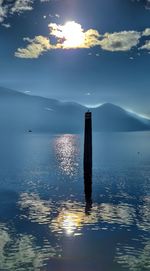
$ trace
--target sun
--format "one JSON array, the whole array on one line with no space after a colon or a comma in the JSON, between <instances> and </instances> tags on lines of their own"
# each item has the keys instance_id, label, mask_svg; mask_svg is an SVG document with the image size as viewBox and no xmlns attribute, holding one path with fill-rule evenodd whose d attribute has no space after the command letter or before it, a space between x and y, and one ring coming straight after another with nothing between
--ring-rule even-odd
<instances>
[{"instance_id":1,"label":"sun","mask_svg":"<svg viewBox=\"0 0 150 271\"><path fill-rule=\"evenodd\" d=\"M82 28L81 25L73 21L69 21L65 23L66 24L62 26L62 35L64 39L64 43L63 44L64 48L75 48L82 47L82 46L84 43L84 33Z\"/></svg>"}]
</instances>

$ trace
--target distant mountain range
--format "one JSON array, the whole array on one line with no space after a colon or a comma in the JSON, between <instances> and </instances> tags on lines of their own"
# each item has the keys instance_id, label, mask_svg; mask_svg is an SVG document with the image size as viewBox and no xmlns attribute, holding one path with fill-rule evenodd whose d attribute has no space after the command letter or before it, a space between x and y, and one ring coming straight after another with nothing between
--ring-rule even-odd
<instances>
[{"instance_id":1,"label":"distant mountain range","mask_svg":"<svg viewBox=\"0 0 150 271\"><path fill-rule=\"evenodd\" d=\"M84 123L84 114L87 110L87 108L77 103L69 102L61 102L57 100L45 98L37 96L33 96L8 89L0 87L0 129L5 131L26 131L31 130L37 132L67 133L77 133L83 131ZM135 131L150 130L150 121L135 114L130 113L119 106L107 103L95 108L90 109L93 113L93 131Z\"/></svg>"}]
</instances>

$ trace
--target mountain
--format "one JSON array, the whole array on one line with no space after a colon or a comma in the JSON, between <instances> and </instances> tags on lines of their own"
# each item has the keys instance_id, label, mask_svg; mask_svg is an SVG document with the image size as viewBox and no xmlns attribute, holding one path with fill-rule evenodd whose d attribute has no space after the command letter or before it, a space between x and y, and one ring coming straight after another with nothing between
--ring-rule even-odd
<instances>
[{"instance_id":1,"label":"mountain","mask_svg":"<svg viewBox=\"0 0 150 271\"><path fill-rule=\"evenodd\" d=\"M94 110L94 125L97 131L137 131L146 130L150 129L150 121L148 121L148 120L138 116L138 115L131 113L125 110L118 106L114 105L110 103L106 103L99 107Z\"/></svg>"},{"instance_id":2,"label":"mountain","mask_svg":"<svg viewBox=\"0 0 150 271\"><path fill-rule=\"evenodd\" d=\"M8 89L0 87L0 131L25 131L32 130L36 132L68 133L77 133L83 131L84 123L84 114L87 110L87 108L77 103L69 102L61 102L57 100L36 96L29 95ZM108 103L96 108L91 109L93 113L93 130L98 131L133 131L150 130L150 122L146 119L140 117L135 114L132 114L118 106Z\"/></svg>"},{"instance_id":3,"label":"mountain","mask_svg":"<svg viewBox=\"0 0 150 271\"><path fill-rule=\"evenodd\" d=\"M37 132L41 131L45 132L47 131L55 133L70 133L79 132L82 130L83 122L83 115L86 109L85 107L75 103L61 102L53 99L49 99L37 96L33 96L22 93L4 88L0 88L0 130L25 131L30 129Z\"/></svg>"}]
</instances>

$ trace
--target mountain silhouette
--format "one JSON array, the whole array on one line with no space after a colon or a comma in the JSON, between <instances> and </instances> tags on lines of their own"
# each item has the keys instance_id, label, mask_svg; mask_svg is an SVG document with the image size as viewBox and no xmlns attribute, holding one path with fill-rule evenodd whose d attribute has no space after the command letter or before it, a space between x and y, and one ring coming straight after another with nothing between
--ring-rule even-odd
<instances>
[{"instance_id":1,"label":"mountain silhouette","mask_svg":"<svg viewBox=\"0 0 150 271\"><path fill-rule=\"evenodd\" d=\"M63 102L53 99L36 96L31 95L8 89L0 87L0 127L1 131L27 131L29 130L37 132L65 133L78 133L83 131L84 125L84 114L87 110L87 108L77 103L71 102ZM107 103L95 108L90 109L93 113L93 131L135 131L150 130L150 121L131 113L114 104Z\"/></svg>"},{"instance_id":2,"label":"mountain silhouette","mask_svg":"<svg viewBox=\"0 0 150 271\"><path fill-rule=\"evenodd\" d=\"M94 110L94 125L97 131L136 131L145 130L149 129L150 125L150 121L149 123L148 120L138 116L138 115L131 113L120 107L116 105L109 103L107 103L102 105Z\"/></svg>"}]
</instances>

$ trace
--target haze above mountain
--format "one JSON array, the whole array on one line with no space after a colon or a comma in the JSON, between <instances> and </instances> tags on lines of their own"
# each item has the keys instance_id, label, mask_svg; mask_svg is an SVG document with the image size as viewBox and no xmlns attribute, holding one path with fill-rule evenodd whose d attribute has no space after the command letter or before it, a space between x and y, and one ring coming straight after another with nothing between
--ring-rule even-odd
<instances>
[{"instance_id":1,"label":"haze above mountain","mask_svg":"<svg viewBox=\"0 0 150 271\"><path fill-rule=\"evenodd\" d=\"M36 96L25 94L12 90L0 87L0 129L8 131L26 131L31 130L37 132L65 133L78 133L83 131L84 127L84 114L87 110L87 108L79 104L71 102L61 102L57 100ZM93 115L93 131L135 131L150 130L150 121L135 114L130 113L119 106L107 103L95 108L91 108Z\"/></svg>"}]
</instances>

